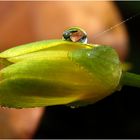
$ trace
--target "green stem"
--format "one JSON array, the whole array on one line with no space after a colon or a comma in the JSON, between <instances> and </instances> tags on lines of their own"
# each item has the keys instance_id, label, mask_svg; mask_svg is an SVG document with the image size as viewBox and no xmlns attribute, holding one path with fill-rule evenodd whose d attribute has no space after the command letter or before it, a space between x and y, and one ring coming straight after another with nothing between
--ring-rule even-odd
<instances>
[{"instance_id":1,"label":"green stem","mask_svg":"<svg viewBox=\"0 0 140 140\"><path fill-rule=\"evenodd\" d=\"M122 76L121 83L122 85L126 85L136 87L140 87L140 75L127 72L124 72Z\"/></svg>"}]
</instances>

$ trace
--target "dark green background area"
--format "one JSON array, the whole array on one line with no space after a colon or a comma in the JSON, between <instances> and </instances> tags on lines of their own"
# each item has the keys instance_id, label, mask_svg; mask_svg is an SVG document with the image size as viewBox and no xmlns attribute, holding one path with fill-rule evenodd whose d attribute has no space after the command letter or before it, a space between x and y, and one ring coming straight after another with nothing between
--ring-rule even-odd
<instances>
[{"instance_id":1,"label":"dark green background area","mask_svg":"<svg viewBox=\"0 0 140 140\"><path fill-rule=\"evenodd\" d=\"M133 18L127 22L125 24L127 28L129 34L129 38L130 44L129 43L130 48L129 57L128 55L127 61L131 62L133 65L133 67L131 71L133 72L140 73L140 1L128 1L126 2L122 1L118 1L120 2L115 2L118 7L120 10L121 14L123 18L122 19L124 20L130 17L136 15L134 14L138 14L139 15Z\"/></svg>"},{"instance_id":2,"label":"dark green background area","mask_svg":"<svg viewBox=\"0 0 140 140\"><path fill-rule=\"evenodd\" d=\"M140 89L126 86L124 86L121 91L116 92L110 96L100 101L95 104L80 108L74 109L64 106L59 106L47 107L45 112L43 116L39 128L33 138L140 138ZM137 17L125 23L130 36L130 51L129 56L126 60L132 63L134 67L131 71L133 72L140 73L140 16ZM129 2L118 1L120 2L115 2L119 9L122 14L124 20L133 15L140 12L140 2L133 2L127 1Z\"/></svg>"}]
</instances>

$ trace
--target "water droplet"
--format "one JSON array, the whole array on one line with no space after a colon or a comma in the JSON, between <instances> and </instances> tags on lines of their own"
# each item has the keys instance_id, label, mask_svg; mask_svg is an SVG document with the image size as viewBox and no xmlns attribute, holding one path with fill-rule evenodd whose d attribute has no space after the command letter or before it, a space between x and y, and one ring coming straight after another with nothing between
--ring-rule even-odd
<instances>
[{"instance_id":1,"label":"water droplet","mask_svg":"<svg viewBox=\"0 0 140 140\"><path fill-rule=\"evenodd\" d=\"M69 29L64 31L63 34L63 39L69 41L76 42L87 43L87 33L82 29L77 27L73 27Z\"/></svg>"},{"instance_id":2,"label":"water droplet","mask_svg":"<svg viewBox=\"0 0 140 140\"><path fill-rule=\"evenodd\" d=\"M79 105L77 105L73 104L75 105L70 105L70 108L73 109L79 108Z\"/></svg>"},{"instance_id":3,"label":"water droplet","mask_svg":"<svg viewBox=\"0 0 140 140\"><path fill-rule=\"evenodd\" d=\"M70 106L70 108L75 109L77 107L75 106Z\"/></svg>"}]
</instances>

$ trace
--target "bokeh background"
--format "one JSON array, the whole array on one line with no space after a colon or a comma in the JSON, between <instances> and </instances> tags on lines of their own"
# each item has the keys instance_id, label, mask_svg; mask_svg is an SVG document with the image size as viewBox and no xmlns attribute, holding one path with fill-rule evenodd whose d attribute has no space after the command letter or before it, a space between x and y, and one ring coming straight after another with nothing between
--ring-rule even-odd
<instances>
[{"instance_id":1,"label":"bokeh background","mask_svg":"<svg viewBox=\"0 0 140 140\"><path fill-rule=\"evenodd\" d=\"M84 107L75 109L71 109L65 106L59 106L47 107L46 111L42 118L42 121L34 137L35 138L140 138L140 89L126 86L121 89L121 91L117 92L93 105L91 105ZM129 39L130 43L129 44L130 48L128 58L127 56L127 61L133 65L131 72L140 73L140 17L139 15L131 20L125 23L129 34ZM127 1L118 1L115 2L121 13L123 21L124 20L140 12L140 2Z\"/></svg>"},{"instance_id":2,"label":"bokeh background","mask_svg":"<svg viewBox=\"0 0 140 140\"><path fill-rule=\"evenodd\" d=\"M108 4L96 3L93 8L91 3L87 9L77 8L78 5L82 7L87 3L76 2L72 4L71 2L63 6L62 1L55 4L60 6L56 11L54 3L36 2L10 2L0 2L0 49L1 51L14 46L39 40L48 39L60 38L64 29L68 26L79 25L88 32L89 38L89 42L109 44L113 47L115 47L120 55L121 61L125 59L132 64L131 72L140 73L140 15L134 18L112 31L107 33L97 40L94 40L94 35L99 32L103 31L117 23L126 19L140 12L140 2L126 1L121 1L113 2L116 7L109 7L108 10L103 11ZM126 86L120 91L116 92L102 100L94 104L74 109L62 105L58 106L46 107L44 113L42 109L16 110L0 109L0 138L73 138L140 138L140 89ZM129 43L129 54L127 47L127 33L128 31ZM121 13L122 17L116 13L115 8ZM45 19L46 15L45 14L47 10L47 18ZM93 12L93 17L92 19L91 12ZM88 14L83 13L85 10ZM44 7L48 5L48 9Z\"/></svg>"}]
</instances>

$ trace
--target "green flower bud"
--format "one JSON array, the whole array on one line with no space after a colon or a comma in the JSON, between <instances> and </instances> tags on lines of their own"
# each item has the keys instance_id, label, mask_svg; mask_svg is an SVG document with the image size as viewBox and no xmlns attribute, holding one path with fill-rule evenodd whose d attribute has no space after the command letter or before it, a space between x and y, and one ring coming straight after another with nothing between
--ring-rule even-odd
<instances>
[{"instance_id":1,"label":"green flower bud","mask_svg":"<svg viewBox=\"0 0 140 140\"><path fill-rule=\"evenodd\" d=\"M0 53L0 62L1 66L0 75L0 105L2 106L18 108L24 108L44 106L57 105L63 104L73 106L80 106L89 104L94 103L109 95L115 91L120 89L121 86L126 85L140 87L140 76L136 74L131 73L124 71L123 65L120 62L118 55L114 49L108 46L89 44L87 44L87 36L86 32L81 29L77 27L73 27L63 32L63 40L54 40L42 41L19 46L12 48Z\"/></svg>"},{"instance_id":2,"label":"green flower bud","mask_svg":"<svg viewBox=\"0 0 140 140\"><path fill-rule=\"evenodd\" d=\"M45 106L64 104L78 106L94 103L99 100L109 95L115 91L119 85L122 70L118 55L114 49L108 46L97 45L91 44L85 44L78 42L73 42L62 40L50 40L46 41L37 42L19 46L12 48L0 53L0 57L1 65L4 65L0 71L0 105L3 106L18 108L23 108Z\"/></svg>"}]
</instances>

